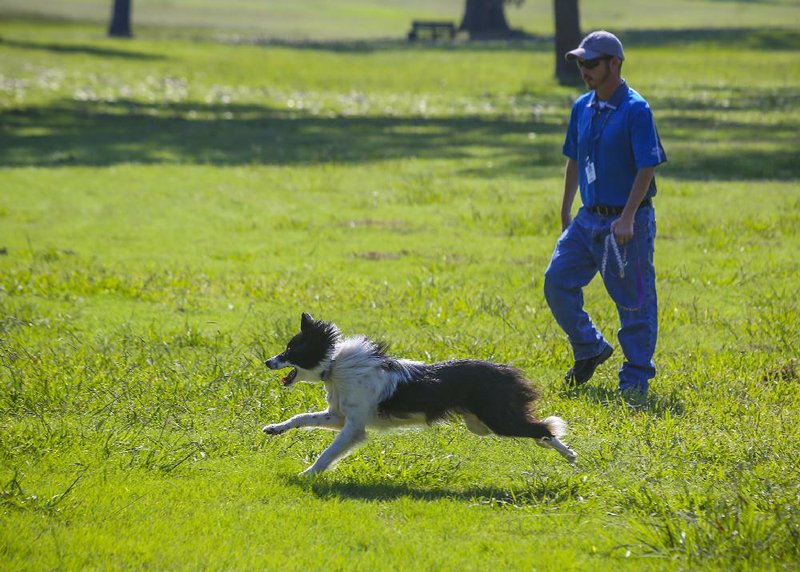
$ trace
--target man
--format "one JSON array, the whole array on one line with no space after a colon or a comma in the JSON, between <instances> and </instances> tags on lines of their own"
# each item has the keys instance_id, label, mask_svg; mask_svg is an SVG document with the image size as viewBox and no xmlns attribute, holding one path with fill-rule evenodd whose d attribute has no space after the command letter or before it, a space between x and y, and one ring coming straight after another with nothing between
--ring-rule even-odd
<instances>
[{"instance_id":1,"label":"man","mask_svg":"<svg viewBox=\"0 0 800 572\"><path fill-rule=\"evenodd\" d=\"M613 349L594 325L583 307L583 289L599 271L607 291L617 307L621 324L617 337L625 358L619 373L619 389L623 392L647 392L655 371L653 357L657 336L657 302L653 258L656 227L653 199L656 193L654 169L666 159L649 105L640 95L629 87L620 74L624 58L623 46L617 37L605 30L590 33L566 58L577 63L589 92L578 98L572 110L563 151L567 158L561 214L562 232L545 275L545 297L558 323L567 335L576 361L564 378L569 385L578 386L588 382L597 367L612 355ZM579 188L583 205L572 220L572 204Z\"/></svg>"}]
</instances>

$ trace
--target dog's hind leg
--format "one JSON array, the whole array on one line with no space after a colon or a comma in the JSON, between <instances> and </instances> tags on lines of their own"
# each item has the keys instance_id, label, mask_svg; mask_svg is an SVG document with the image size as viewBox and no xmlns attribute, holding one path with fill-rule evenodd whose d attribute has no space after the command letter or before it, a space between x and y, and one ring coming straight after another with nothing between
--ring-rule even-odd
<instances>
[{"instance_id":1,"label":"dog's hind leg","mask_svg":"<svg viewBox=\"0 0 800 572\"><path fill-rule=\"evenodd\" d=\"M566 433L566 423L558 417L549 417L540 422L532 419L528 413L523 411L508 411L497 415L484 411L480 420L488 426L491 431L500 436L519 437L526 437L535 439L537 444L543 447L555 449L570 463L575 463L577 453L560 441L558 437L563 437Z\"/></svg>"},{"instance_id":2,"label":"dog's hind leg","mask_svg":"<svg viewBox=\"0 0 800 572\"><path fill-rule=\"evenodd\" d=\"M345 456L359 443L366 439L366 435L365 428L363 423L353 421L348 419L345 423L341 431L330 445L311 466L301 473L301 475L314 475L325 470L332 464Z\"/></svg>"},{"instance_id":3,"label":"dog's hind leg","mask_svg":"<svg viewBox=\"0 0 800 572\"><path fill-rule=\"evenodd\" d=\"M462 413L461 415L468 430L476 435L485 436L491 433L491 430L475 415L471 413Z\"/></svg>"},{"instance_id":4,"label":"dog's hind leg","mask_svg":"<svg viewBox=\"0 0 800 572\"><path fill-rule=\"evenodd\" d=\"M560 454L570 463L574 463L577 457L577 453L572 449L560 441L558 438L566 436L567 430L567 425L565 421L559 417L553 416L544 419L541 423L546 426L551 434L551 436L542 438L536 441L542 447L555 449Z\"/></svg>"},{"instance_id":5,"label":"dog's hind leg","mask_svg":"<svg viewBox=\"0 0 800 572\"><path fill-rule=\"evenodd\" d=\"M556 437L545 437L537 440L537 444L546 448L553 448L560 454L570 463L575 463L578 454L572 449L563 443Z\"/></svg>"},{"instance_id":6,"label":"dog's hind leg","mask_svg":"<svg viewBox=\"0 0 800 572\"><path fill-rule=\"evenodd\" d=\"M517 411L506 411L497 415L487 412L480 412L479 417L480 421L484 424L494 433L500 436L515 437L525 437L537 439L553 436L548 425L544 423L530 419L525 412Z\"/></svg>"}]
</instances>

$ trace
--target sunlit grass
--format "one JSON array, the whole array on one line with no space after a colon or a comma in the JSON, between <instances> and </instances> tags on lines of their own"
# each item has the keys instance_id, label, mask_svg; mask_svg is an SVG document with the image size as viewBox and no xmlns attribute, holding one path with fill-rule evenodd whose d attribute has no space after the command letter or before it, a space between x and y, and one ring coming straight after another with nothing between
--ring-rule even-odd
<instances>
[{"instance_id":1,"label":"sunlit grass","mask_svg":"<svg viewBox=\"0 0 800 572\"><path fill-rule=\"evenodd\" d=\"M518 47L311 49L146 38L112 43L88 28L26 23L4 27L0 55L0 562L10 569L86 568L361 569L663 569L791 567L797 560L798 310L798 69L793 49L762 50L760 33L751 32L745 47L635 47L625 70L632 84L652 102L670 161L659 173L657 262L660 308L659 373L646 404L633 408L616 397L616 363L604 366L585 390L567 391L559 383L572 357L542 298L542 276L558 233L563 133L574 91L555 86L549 72L551 54ZM473 436L457 423L374 437L333 471L312 482L295 477L331 442L329 432L302 432L265 440L258 429L264 424L325 405L321 388L303 385L285 392L261 363L295 332L301 310L335 321L345 331L386 339L401 356L428 361L469 356L516 364L544 389L539 411L568 419L578 468L527 442ZM598 282L586 291L595 320L612 340L618 317ZM739 76L713 60L734 58Z\"/></svg>"}]
</instances>

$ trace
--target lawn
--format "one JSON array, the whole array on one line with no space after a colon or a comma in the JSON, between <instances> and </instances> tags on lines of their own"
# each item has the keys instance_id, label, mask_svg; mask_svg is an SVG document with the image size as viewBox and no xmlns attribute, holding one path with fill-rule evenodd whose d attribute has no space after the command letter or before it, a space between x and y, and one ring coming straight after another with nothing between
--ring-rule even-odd
<instances>
[{"instance_id":1,"label":"lawn","mask_svg":"<svg viewBox=\"0 0 800 572\"><path fill-rule=\"evenodd\" d=\"M641 14L605 15L598 2L585 2L584 26L618 26L626 45L625 77L651 102L670 161L659 171L657 265L660 308L658 373L646 403L631 406L616 397L616 356L581 390L566 390L560 382L572 356L542 297L542 276L559 231L563 134L576 90L555 84L550 43L545 37L512 44L405 45L406 22L428 3L343 3L370 31L348 36L327 19L321 2L305 28L253 27L240 15L210 25L215 3L192 0L181 21L166 2L133 2L145 20L132 41L108 40L93 2L72 2L72 20L38 18L48 2L0 2L0 89L0 569L93 569L594 570L797 569L800 540L800 362L798 259L800 228L800 10L793 2L635 1ZM331 432L311 431L264 438L259 427L323 405L322 388L304 383L286 391L260 362L278 352L297 328L303 311L390 343L394 354L425 361L471 356L517 365L543 390L539 414L562 416L571 425L567 441L579 454L576 467L527 441L474 437L457 421L418 431L374 434L362 448L316 480L296 476L331 442ZM585 293L596 322L613 341L617 313L596 280ZM432 2L428 10L437 18L454 3ZM550 4L530 1L512 17ZM275 2L287 14L300 3ZM521 24L539 35L548 28Z\"/></svg>"}]
</instances>

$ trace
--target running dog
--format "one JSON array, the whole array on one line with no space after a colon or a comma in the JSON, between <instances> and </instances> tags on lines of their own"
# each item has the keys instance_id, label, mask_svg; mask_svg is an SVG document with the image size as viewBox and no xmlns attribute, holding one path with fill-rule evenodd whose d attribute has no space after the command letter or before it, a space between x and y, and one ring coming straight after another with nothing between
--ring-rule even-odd
<instances>
[{"instance_id":1,"label":"running dog","mask_svg":"<svg viewBox=\"0 0 800 572\"><path fill-rule=\"evenodd\" d=\"M301 321L301 331L288 342L285 351L267 360L264 365L273 370L292 368L280 383L287 387L299 380L310 382L322 381L326 387L328 410L297 415L281 423L264 426L262 430L266 435L277 435L296 428L324 428L340 431L332 443L302 475L314 475L327 469L365 439L367 427L388 428L400 425L432 423L452 415L461 416L469 430L475 434L533 438L540 446L554 449L571 463L575 463L576 453L558 439L566 434L566 424L560 417L549 417L539 422L533 417L532 407L539 394L516 368L475 359L460 359L428 364L388 356L385 345L361 336L345 338L335 324L316 319L304 312Z\"/></svg>"}]
</instances>

